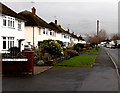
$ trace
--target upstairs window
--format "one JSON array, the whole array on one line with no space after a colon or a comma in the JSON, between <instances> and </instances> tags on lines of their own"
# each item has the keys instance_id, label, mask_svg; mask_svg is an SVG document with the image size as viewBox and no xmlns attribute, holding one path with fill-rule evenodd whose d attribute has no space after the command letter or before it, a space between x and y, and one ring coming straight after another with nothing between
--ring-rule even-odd
<instances>
[{"instance_id":1,"label":"upstairs window","mask_svg":"<svg viewBox=\"0 0 120 93\"><path fill-rule=\"evenodd\" d=\"M3 19L3 26L7 26L7 18L5 16Z\"/></svg>"},{"instance_id":2,"label":"upstairs window","mask_svg":"<svg viewBox=\"0 0 120 93\"><path fill-rule=\"evenodd\" d=\"M12 18L10 17L8 17L8 27L12 27Z\"/></svg>"},{"instance_id":3,"label":"upstairs window","mask_svg":"<svg viewBox=\"0 0 120 93\"><path fill-rule=\"evenodd\" d=\"M50 34L51 35L53 35L51 31Z\"/></svg>"},{"instance_id":4,"label":"upstairs window","mask_svg":"<svg viewBox=\"0 0 120 93\"><path fill-rule=\"evenodd\" d=\"M43 30L43 34L45 34L45 27Z\"/></svg>"},{"instance_id":5,"label":"upstairs window","mask_svg":"<svg viewBox=\"0 0 120 93\"><path fill-rule=\"evenodd\" d=\"M10 28L14 28L15 20L15 18L8 16L4 16L3 19L3 26L10 27Z\"/></svg>"},{"instance_id":6,"label":"upstairs window","mask_svg":"<svg viewBox=\"0 0 120 93\"><path fill-rule=\"evenodd\" d=\"M18 30L22 30L21 25L21 21L18 21Z\"/></svg>"},{"instance_id":7,"label":"upstairs window","mask_svg":"<svg viewBox=\"0 0 120 93\"><path fill-rule=\"evenodd\" d=\"M48 35L48 29L46 29L46 35Z\"/></svg>"},{"instance_id":8,"label":"upstairs window","mask_svg":"<svg viewBox=\"0 0 120 93\"><path fill-rule=\"evenodd\" d=\"M53 36L55 36L55 32L53 32Z\"/></svg>"}]
</instances>

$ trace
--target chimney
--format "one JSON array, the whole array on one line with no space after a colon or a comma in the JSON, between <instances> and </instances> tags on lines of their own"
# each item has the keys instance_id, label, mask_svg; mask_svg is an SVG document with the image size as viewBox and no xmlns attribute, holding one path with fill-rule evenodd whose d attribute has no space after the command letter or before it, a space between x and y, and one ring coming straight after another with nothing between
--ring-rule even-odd
<instances>
[{"instance_id":1,"label":"chimney","mask_svg":"<svg viewBox=\"0 0 120 93\"><path fill-rule=\"evenodd\" d=\"M55 24L57 25L57 20L55 20Z\"/></svg>"},{"instance_id":2,"label":"chimney","mask_svg":"<svg viewBox=\"0 0 120 93\"><path fill-rule=\"evenodd\" d=\"M36 10L34 6L32 9L32 14L35 15L36 14Z\"/></svg>"},{"instance_id":3,"label":"chimney","mask_svg":"<svg viewBox=\"0 0 120 93\"><path fill-rule=\"evenodd\" d=\"M69 33L69 28L68 31Z\"/></svg>"},{"instance_id":4,"label":"chimney","mask_svg":"<svg viewBox=\"0 0 120 93\"><path fill-rule=\"evenodd\" d=\"M58 26L61 27L61 25Z\"/></svg>"}]
</instances>

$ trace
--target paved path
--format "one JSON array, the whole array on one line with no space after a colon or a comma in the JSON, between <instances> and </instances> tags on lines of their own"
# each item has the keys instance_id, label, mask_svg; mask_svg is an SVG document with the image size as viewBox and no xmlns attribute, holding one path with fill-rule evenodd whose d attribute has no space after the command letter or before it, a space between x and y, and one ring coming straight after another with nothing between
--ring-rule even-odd
<instances>
[{"instance_id":1,"label":"paved path","mask_svg":"<svg viewBox=\"0 0 120 93\"><path fill-rule=\"evenodd\" d=\"M3 77L3 91L40 91L118 91L118 79L115 68L114 67L111 61L103 48L96 60L95 66L93 68L89 68L71 67L54 67L45 72L38 75L33 76L19 77Z\"/></svg>"}]
</instances>

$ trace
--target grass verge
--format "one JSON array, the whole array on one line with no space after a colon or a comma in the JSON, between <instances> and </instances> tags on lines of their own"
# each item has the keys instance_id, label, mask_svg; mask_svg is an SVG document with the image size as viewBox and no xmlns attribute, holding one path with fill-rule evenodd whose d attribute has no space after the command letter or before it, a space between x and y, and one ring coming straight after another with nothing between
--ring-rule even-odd
<instances>
[{"instance_id":1,"label":"grass verge","mask_svg":"<svg viewBox=\"0 0 120 93\"><path fill-rule=\"evenodd\" d=\"M83 54L98 54L100 52L100 48L98 48L98 51L96 48L92 48L94 49L88 50L82 53Z\"/></svg>"},{"instance_id":2,"label":"grass verge","mask_svg":"<svg viewBox=\"0 0 120 93\"><path fill-rule=\"evenodd\" d=\"M99 53L101 49L99 48L97 51L96 48L94 48L92 49L84 52L81 54L85 54L86 55L81 55L73 57L68 60L65 60L55 65L58 66L67 66L80 67L92 67L94 63L98 53Z\"/></svg>"},{"instance_id":3,"label":"grass verge","mask_svg":"<svg viewBox=\"0 0 120 93\"><path fill-rule=\"evenodd\" d=\"M97 55L79 55L81 56L77 56L69 59L70 60L65 60L55 65L58 66L69 66L82 67L92 67L93 63L94 63Z\"/></svg>"}]
</instances>

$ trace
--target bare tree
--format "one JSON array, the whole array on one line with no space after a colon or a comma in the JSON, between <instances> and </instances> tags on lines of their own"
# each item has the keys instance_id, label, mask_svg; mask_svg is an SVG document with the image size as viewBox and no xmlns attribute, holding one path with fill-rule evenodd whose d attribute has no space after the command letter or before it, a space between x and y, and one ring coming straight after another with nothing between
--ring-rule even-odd
<instances>
[{"instance_id":1,"label":"bare tree","mask_svg":"<svg viewBox=\"0 0 120 93\"><path fill-rule=\"evenodd\" d=\"M98 34L99 40L99 42L106 40L108 37L108 36L105 29L101 29Z\"/></svg>"},{"instance_id":2,"label":"bare tree","mask_svg":"<svg viewBox=\"0 0 120 93\"><path fill-rule=\"evenodd\" d=\"M108 39L108 34L107 36L106 30L102 29L98 32L98 35L94 34L90 35L86 34L87 38L87 41L91 43L96 43L96 44L100 43L100 42L105 40Z\"/></svg>"}]
</instances>

